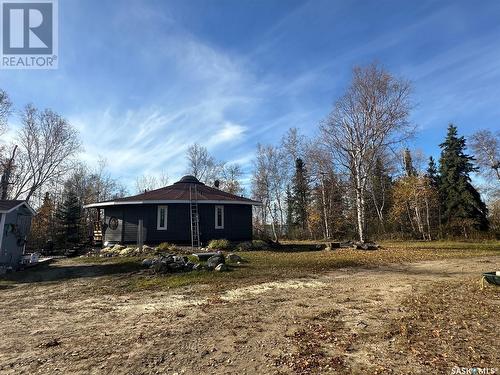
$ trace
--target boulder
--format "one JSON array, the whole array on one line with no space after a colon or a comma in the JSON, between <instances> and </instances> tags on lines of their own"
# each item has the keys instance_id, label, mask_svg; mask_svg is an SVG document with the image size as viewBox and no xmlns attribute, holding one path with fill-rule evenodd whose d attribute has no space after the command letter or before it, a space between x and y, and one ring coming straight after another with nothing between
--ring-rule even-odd
<instances>
[{"instance_id":1,"label":"boulder","mask_svg":"<svg viewBox=\"0 0 500 375\"><path fill-rule=\"evenodd\" d=\"M215 271L220 272L224 272L229 270L227 265L223 263L220 264L215 267Z\"/></svg>"},{"instance_id":2,"label":"boulder","mask_svg":"<svg viewBox=\"0 0 500 375\"><path fill-rule=\"evenodd\" d=\"M170 270L168 266L168 263L164 263L164 262L159 261L155 263L151 267L155 273L166 273Z\"/></svg>"},{"instance_id":3,"label":"boulder","mask_svg":"<svg viewBox=\"0 0 500 375\"><path fill-rule=\"evenodd\" d=\"M174 262L170 263L168 263L167 266L170 271L174 272L182 270L184 267L184 263Z\"/></svg>"},{"instance_id":4,"label":"boulder","mask_svg":"<svg viewBox=\"0 0 500 375\"><path fill-rule=\"evenodd\" d=\"M357 242L353 244L353 248L357 249L366 250L374 250L378 249L378 245L374 244L376 243L372 243L364 242L365 243L359 242Z\"/></svg>"},{"instance_id":5,"label":"boulder","mask_svg":"<svg viewBox=\"0 0 500 375\"><path fill-rule=\"evenodd\" d=\"M232 253L231 253L226 256L226 261L229 263L234 263L243 262L243 258L236 254Z\"/></svg>"},{"instance_id":6,"label":"boulder","mask_svg":"<svg viewBox=\"0 0 500 375\"><path fill-rule=\"evenodd\" d=\"M196 264L190 261L187 261L184 265L184 269L187 271L192 271L194 268Z\"/></svg>"},{"instance_id":7,"label":"boulder","mask_svg":"<svg viewBox=\"0 0 500 375\"><path fill-rule=\"evenodd\" d=\"M143 265L141 266L148 268L152 266L153 264L153 260L151 259L144 259L141 264Z\"/></svg>"},{"instance_id":8,"label":"boulder","mask_svg":"<svg viewBox=\"0 0 500 375\"><path fill-rule=\"evenodd\" d=\"M199 263L195 264L194 263L192 270L196 271L200 271L204 269L203 265Z\"/></svg>"},{"instance_id":9,"label":"boulder","mask_svg":"<svg viewBox=\"0 0 500 375\"><path fill-rule=\"evenodd\" d=\"M223 264L225 263L225 259L223 254L218 254L211 256L207 261L206 265L209 269L213 269L217 267L219 264Z\"/></svg>"},{"instance_id":10,"label":"boulder","mask_svg":"<svg viewBox=\"0 0 500 375\"><path fill-rule=\"evenodd\" d=\"M207 252L203 253L204 252L200 253L194 253L193 256L197 257L198 260L203 261L207 260L211 257L217 255L219 255L219 253L215 252Z\"/></svg>"}]
</instances>

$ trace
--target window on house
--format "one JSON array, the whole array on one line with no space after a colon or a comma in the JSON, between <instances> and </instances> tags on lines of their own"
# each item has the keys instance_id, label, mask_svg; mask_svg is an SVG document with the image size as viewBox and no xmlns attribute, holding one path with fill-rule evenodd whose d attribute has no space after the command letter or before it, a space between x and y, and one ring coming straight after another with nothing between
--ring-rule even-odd
<instances>
[{"instance_id":1,"label":"window on house","mask_svg":"<svg viewBox=\"0 0 500 375\"><path fill-rule=\"evenodd\" d=\"M224 207L222 206L215 206L215 229L224 229Z\"/></svg>"},{"instance_id":2,"label":"window on house","mask_svg":"<svg viewBox=\"0 0 500 375\"><path fill-rule=\"evenodd\" d=\"M166 206L158 206L157 213L157 229L160 230L166 230L167 228L167 219L168 207Z\"/></svg>"}]
</instances>

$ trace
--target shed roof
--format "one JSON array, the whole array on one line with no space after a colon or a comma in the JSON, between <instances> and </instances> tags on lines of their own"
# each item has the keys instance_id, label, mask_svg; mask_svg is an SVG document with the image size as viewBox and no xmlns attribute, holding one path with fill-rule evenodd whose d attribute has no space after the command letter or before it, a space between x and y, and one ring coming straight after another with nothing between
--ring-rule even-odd
<instances>
[{"instance_id":1,"label":"shed roof","mask_svg":"<svg viewBox=\"0 0 500 375\"><path fill-rule=\"evenodd\" d=\"M210 187L199 181L196 177L188 175L183 177L177 182L172 185L158 189L145 192L137 195L85 205L85 208L109 206L114 205L141 204L184 203L191 203L191 198L196 200L200 204L207 203L261 205L260 202L236 195L228 193L214 187ZM196 195L193 194L196 187Z\"/></svg>"},{"instance_id":2,"label":"shed roof","mask_svg":"<svg viewBox=\"0 0 500 375\"><path fill-rule=\"evenodd\" d=\"M33 213L31 214L35 214L35 212L27 202L23 200L0 200L0 213L8 213L13 211L17 208L23 205L24 205Z\"/></svg>"}]
</instances>

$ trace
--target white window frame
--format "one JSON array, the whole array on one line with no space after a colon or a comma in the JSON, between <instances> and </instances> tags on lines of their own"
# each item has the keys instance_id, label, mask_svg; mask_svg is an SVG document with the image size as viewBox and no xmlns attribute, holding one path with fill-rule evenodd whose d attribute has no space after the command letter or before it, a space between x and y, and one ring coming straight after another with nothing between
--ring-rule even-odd
<instances>
[{"instance_id":1,"label":"white window frame","mask_svg":"<svg viewBox=\"0 0 500 375\"><path fill-rule=\"evenodd\" d=\"M215 208L215 229L224 229L224 206L222 205L216 205ZM218 209L221 209L222 215L221 214L222 221L222 225L220 226L216 225L219 223L217 222L218 216Z\"/></svg>"},{"instance_id":2,"label":"white window frame","mask_svg":"<svg viewBox=\"0 0 500 375\"><path fill-rule=\"evenodd\" d=\"M168 206L164 205L160 205L158 206L157 207L157 230L167 230L168 209ZM164 226L160 226L161 218L161 209L164 209Z\"/></svg>"}]
</instances>

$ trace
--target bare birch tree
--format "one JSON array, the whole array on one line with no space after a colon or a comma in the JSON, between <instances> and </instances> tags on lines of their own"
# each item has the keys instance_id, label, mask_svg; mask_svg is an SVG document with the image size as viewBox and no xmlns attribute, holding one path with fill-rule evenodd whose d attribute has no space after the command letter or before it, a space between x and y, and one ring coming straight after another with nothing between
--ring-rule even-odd
<instances>
[{"instance_id":1,"label":"bare birch tree","mask_svg":"<svg viewBox=\"0 0 500 375\"><path fill-rule=\"evenodd\" d=\"M13 186L12 195L14 199L21 197L29 201L32 196L46 184L67 174L74 165L74 158L80 149L81 145L77 131L66 120L56 113L50 110L39 111L31 105L27 105L21 115L22 125L17 136L17 142L19 146L19 152L16 158L12 182Z\"/></svg>"},{"instance_id":2,"label":"bare birch tree","mask_svg":"<svg viewBox=\"0 0 500 375\"><path fill-rule=\"evenodd\" d=\"M376 160L377 156L387 148L404 140L413 132L414 128L407 122L411 106L410 100L411 86L409 82L395 77L375 63L362 67L354 67L352 81L345 94L336 102L330 115L320 126L321 133L324 141L340 166L349 172L354 185L357 217L357 229L360 241L365 241L365 201L367 182Z\"/></svg>"},{"instance_id":3,"label":"bare birch tree","mask_svg":"<svg viewBox=\"0 0 500 375\"><path fill-rule=\"evenodd\" d=\"M135 185L135 189L137 193L142 193L145 191L155 190L168 185L169 181L168 174L163 171L158 175L143 175L136 178Z\"/></svg>"},{"instance_id":4,"label":"bare birch tree","mask_svg":"<svg viewBox=\"0 0 500 375\"><path fill-rule=\"evenodd\" d=\"M0 89L0 135L1 135L6 132L7 126L7 120L11 112L11 110L12 104L8 95L5 91Z\"/></svg>"},{"instance_id":5,"label":"bare birch tree","mask_svg":"<svg viewBox=\"0 0 500 375\"><path fill-rule=\"evenodd\" d=\"M231 164L226 164L222 170L221 190L225 191L231 194L239 195L243 194L243 188L240 182L240 180L243 174L242 170L240 165L235 163Z\"/></svg>"},{"instance_id":6,"label":"bare birch tree","mask_svg":"<svg viewBox=\"0 0 500 375\"><path fill-rule=\"evenodd\" d=\"M252 179L252 191L254 198L263 203L263 210L261 213L262 225L265 225L269 216L271 219L271 227L275 241L277 241L282 232L284 221L284 203L286 199L285 195L286 189L286 174L283 167L283 158L279 148L269 145L264 146L259 144Z\"/></svg>"},{"instance_id":7,"label":"bare birch tree","mask_svg":"<svg viewBox=\"0 0 500 375\"><path fill-rule=\"evenodd\" d=\"M500 130L495 134L488 130L480 130L473 134L471 138L471 147L474 153L474 156L479 166L486 176L493 174L497 176L496 177L500 182Z\"/></svg>"},{"instance_id":8,"label":"bare birch tree","mask_svg":"<svg viewBox=\"0 0 500 375\"><path fill-rule=\"evenodd\" d=\"M195 177L204 183L213 184L214 180L219 178L223 167L223 163L218 163L213 156L210 155L206 147L195 143L188 148L186 157L188 161L188 165L187 172Z\"/></svg>"}]
</instances>

